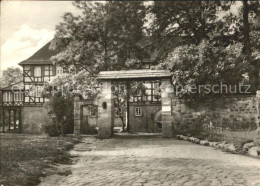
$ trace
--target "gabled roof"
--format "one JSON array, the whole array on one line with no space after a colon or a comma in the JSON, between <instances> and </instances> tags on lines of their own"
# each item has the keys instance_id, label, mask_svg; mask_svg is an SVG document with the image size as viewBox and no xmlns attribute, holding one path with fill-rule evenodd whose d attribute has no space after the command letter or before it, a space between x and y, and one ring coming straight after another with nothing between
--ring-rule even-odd
<instances>
[{"instance_id":1,"label":"gabled roof","mask_svg":"<svg viewBox=\"0 0 260 186\"><path fill-rule=\"evenodd\" d=\"M16 83L12 85L2 88L0 90L21 90L22 89L24 85L23 81Z\"/></svg>"},{"instance_id":2,"label":"gabled roof","mask_svg":"<svg viewBox=\"0 0 260 186\"><path fill-rule=\"evenodd\" d=\"M113 71L101 71L98 76L97 79L100 80L116 80L125 79L123 80L132 79L138 79L157 78L168 78L172 76L172 74L170 71L166 70L153 70L147 69L145 70L131 70Z\"/></svg>"},{"instance_id":3,"label":"gabled roof","mask_svg":"<svg viewBox=\"0 0 260 186\"><path fill-rule=\"evenodd\" d=\"M51 60L50 59L50 58L58 53L58 51L50 50L50 47L51 41L49 42L35 53L29 58L19 63L19 65L34 64L52 64Z\"/></svg>"}]
</instances>

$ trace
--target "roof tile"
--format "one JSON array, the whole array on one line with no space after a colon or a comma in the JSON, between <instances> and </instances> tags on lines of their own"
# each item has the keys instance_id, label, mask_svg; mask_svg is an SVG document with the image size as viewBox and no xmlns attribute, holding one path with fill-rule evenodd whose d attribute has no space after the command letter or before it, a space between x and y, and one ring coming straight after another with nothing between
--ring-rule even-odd
<instances>
[{"instance_id":1,"label":"roof tile","mask_svg":"<svg viewBox=\"0 0 260 186\"><path fill-rule=\"evenodd\" d=\"M19 65L34 64L52 64L52 60L51 62L50 58L58 53L58 51L51 50L50 47L51 41L49 42L35 53L29 58L19 63Z\"/></svg>"}]
</instances>

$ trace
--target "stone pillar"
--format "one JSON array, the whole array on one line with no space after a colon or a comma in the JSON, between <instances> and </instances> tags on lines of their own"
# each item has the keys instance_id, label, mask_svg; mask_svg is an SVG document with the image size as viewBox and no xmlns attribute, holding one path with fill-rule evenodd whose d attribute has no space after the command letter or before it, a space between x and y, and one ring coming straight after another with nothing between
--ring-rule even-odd
<instances>
[{"instance_id":1,"label":"stone pillar","mask_svg":"<svg viewBox=\"0 0 260 186\"><path fill-rule=\"evenodd\" d=\"M113 116L114 113L113 108L114 110L113 106L114 104L111 89L111 81L107 80L102 82L102 87L101 94L99 98L98 105L98 128L99 126L98 135L101 138L108 138L113 136L113 121L114 123Z\"/></svg>"},{"instance_id":2,"label":"stone pillar","mask_svg":"<svg viewBox=\"0 0 260 186\"><path fill-rule=\"evenodd\" d=\"M162 110L162 136L168 138L174 137L173 136L173 130L172 113L171 96L173 93L173 87L171 83L170 79L163 79L161 88L162 88L161 98Z\"/></svg>"},{"instance_id":3,"label":"stone pillar","mask_svg":"<svg viewBox=\"0 0 260 186\"><path fill-rule=\"evenodd\" d=\"M74 98L74 136L76 136L80 135L80 125L81 123L80 116L81 110L80 112L81 103L79 95L76 95Z\"/></svg>"}]
</instances>

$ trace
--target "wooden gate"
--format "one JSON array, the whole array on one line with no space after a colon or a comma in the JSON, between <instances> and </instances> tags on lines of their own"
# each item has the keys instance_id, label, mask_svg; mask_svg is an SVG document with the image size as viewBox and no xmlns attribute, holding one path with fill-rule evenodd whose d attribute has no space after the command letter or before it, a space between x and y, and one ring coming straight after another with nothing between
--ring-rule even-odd
<instances>
[{"instance_id":1,"label":"wooden gate","mask_svg":"<svg viewBox=\"0 0 260 186\"><path fill-rule=\"evenodd\" d=\"M82 105L81 108L81 133L84 134L94 134L98 132L96 132L97 122L97 106L95 105Z\"/></svg>"},{"instance_id":2,"label":"wooden gate","mask_svg":"<svg viewBox=\"0 0 260 186\"><path fill-rule=\"evenodd\" d=\"M161 105L157 104L152 105L152 104L147 105L143 104L133 104L131 105L130 106L130 112L129 123L130 127L129 127L131 132L140 132L155 133L160 132L157 125L156 126L157 122L155 120L155 116L157 112L161 110Z\"/></svg>"}]
</instances>

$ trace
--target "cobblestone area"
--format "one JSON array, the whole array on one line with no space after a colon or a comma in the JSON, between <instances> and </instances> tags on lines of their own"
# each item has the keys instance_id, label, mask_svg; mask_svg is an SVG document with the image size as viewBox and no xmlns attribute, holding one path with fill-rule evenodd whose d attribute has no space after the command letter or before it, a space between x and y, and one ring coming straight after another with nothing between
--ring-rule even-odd
<instances>
[{"instance_id":1,"label":"cobblestone area","mask_svg":"<svg viewBox=\"0 0 260 186\"><path fill-rule=\"evenodd\" d=\"M134 137L118 137L108 140L96 140L92 138L85 138L83 143L79 144L71 153L78 156L77 161L74 165L61 167L60 169L65 170L70 169L73 173L67 177L55 175L45 178L40 186L60 186L101 185L128 185L137 186L146 185L150 186L155 185L159 185L190 186L188 185L211 186L225 185L244 186L251 185L260 186L260 160L254 158L223 152L210 147L201 146L184 141L180 141L173 139L166 139L159 137L138 138Z\"/></svg>"}]
</instances>

